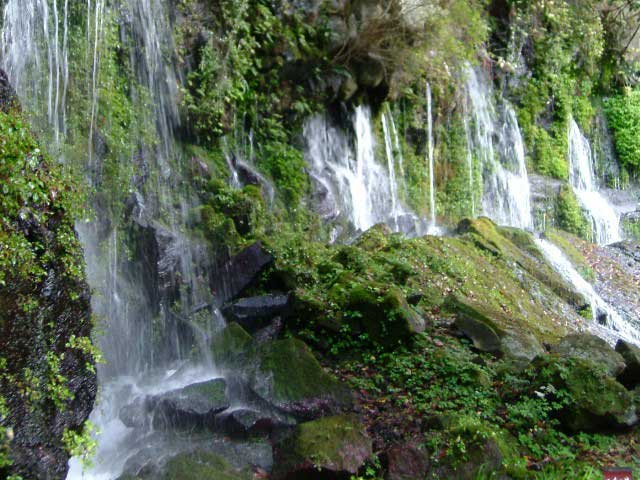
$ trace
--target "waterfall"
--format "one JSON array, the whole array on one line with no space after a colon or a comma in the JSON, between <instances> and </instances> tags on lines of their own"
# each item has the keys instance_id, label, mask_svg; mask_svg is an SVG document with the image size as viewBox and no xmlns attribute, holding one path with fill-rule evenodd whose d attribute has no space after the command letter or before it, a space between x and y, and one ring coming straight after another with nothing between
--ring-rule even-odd
<instances>
[{"instance_id":1,"label":"waterfall","mask_svg":"<svg viewBox=\"0 0 640 480\"><path fill-rule=\"evenodd\" d=\"M385 151L387 160L388 177L390 197L391 207L391 216L393 220L393 225L394 229L398 230L398 219L400 212L398 193L398 189L395 170L395 165L396 161L394 153L394 145L392 139L392 124L395 131L395 127L393 117L388 106L382 115L381 119L382 123L385 147Z\"/></svg>"},{"instance_id":2,"label":"waterfall","mask_svg":"<svg viewBox=\"0 0 640 480\"><path fill-rule=\"evenodd\" d=\"M619 338L640 346L640 334L635 327L623 319L621 315L596 292L593 286L582 277L559 248L547 240L541 239L536 239L536 244L549 262L565 281L572 285L587 301L591 309L593 321L588 328L614 346Z\"/></svg>"},{"instance_id":3,"label":"waterfall","mask_svg":"<svg viewBox=\"0 0 640 480\"><path fill-rule=\"evenodd\" d=\"M484 189L482 200L483 213L499 224L525 229L533 229L533 221L531 211L530 189L526 167L524 143L513 107L504 101L498 113L493 104L493 91L489 79L484 73L467 66L466 71L466 85L472 112L471 120L474 124L468 148L481 160ZM471 184L473 184L473 171L470 164ZM466 160L472 162L473 154Z\"/></svg>"},{"instance_id":4,"label":"waterfall","mask_svg":"<svg viewBox=\"0 0 640 480\"><path fill-rule=\"evenodd\" d=\"M353 134L333 125L326 115L316 115L308 119L302 128L306 146L305 156L309 165L309 174L314 185L314 208L326 220L345 219L356 231L364 231L379 223L386 223L394 230L416 236L425 230L421 221L402 204L399 193L402 180L397 178L396 170L404 177L403 159L396 127L390 111L382 112L382 121L386 167L376 157L376 140L374 135L370 108L366 106L357 106L352 115Z\"/></svg>"},{"instance_id":5,"label":"waterfall","mask_svg":"<svg viewBox=\"0 0 640 480\"><path fill-rule=\"evenodd\" d=\"M50 5L48 0L8 0L5 5L3 14L2 33L0 40L1 63L18 94L21 103L27 112L35 115L35 124L42 128L49 125L56 145L60 143L60 137L64 132L66 101L68 82L68 0L65 0L60 12L57 0Z\"/></svg>"},{"instance_id":6,"label":"waterfall","mask_svg":"<svg viewBox=\"0 0 640 480\"><path fill-rule=\"evenodd\" d=\"M433 122L432 105L432 96L430 84L427 81L426 88L427 112L427 153L429 168L429 184L430 206L430 220L429 231L434 233L437 232L436 207L435 167L434 154Z\"/></svg>"},{"instance_id":7,"label":"waterfall","mask_svg":"<svg viewBox=\"0 0 640 480\"><path fill-rule=\"evenodd\" d=\"M589 142L583 135L575 121L572 117L569 122L568 138L569 148L568 152L570 183L580 204L588 215L591 223L593 238L594 242L603 245L614 243L621 240L620 229L620 217L610 202L599 192L594 170L594 160Z\"/></svg>"}]
</instances>

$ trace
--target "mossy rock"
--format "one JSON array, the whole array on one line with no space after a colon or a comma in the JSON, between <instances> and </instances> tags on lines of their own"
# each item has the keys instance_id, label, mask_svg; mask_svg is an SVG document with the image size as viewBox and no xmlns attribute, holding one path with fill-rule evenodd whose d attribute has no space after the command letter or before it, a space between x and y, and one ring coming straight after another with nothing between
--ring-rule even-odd
<instances>
[{"instance_id":1,"label":"mossy rock","mask_svg":"<svg viewBox=\"0 0 640 480\"><path fill-rule=\"evenodd\" d=\"M578 333L569 335L563 338L558 344L551 347L551 352L563 357L572 357L579 358L590 361L594 364L601 368L609 375L616 378L625 368L625 362L623 357L617 352L603 339L594 335L586 333Z\"/></svg>"},{"instance_id":2,"label":"mossy rock","mask_svg":"<svg viewBox=\"0 0 640 480\"><path fill-rule=\"evenodd\" d=\"M481 351L497 354L501 353L501 337L505 332L498 325L494 319L502 314L490 310L487 306L477 305L468 300L458 296L452 296L447 300L446 309L456 315L455 327L473 342L474 347Z\"/></svg>"},{"instance_id":3,"label":"mossy rock","mask_svg":"<svg viewBox=\"0 0 640 480\"><path fill-rule=\"evenodd\" d=\"M351 405L351 392L347 387L325 372L306 344L300 340L292 338L265 343L255 347L248 359L252 365L246 373L250 387L259 395L282 411L304 419L314 418L323 413L331 412Z\"/></svg>"},{"instance_id":4,"label":"mossy rock","mask_svg":"<svg viewBox=\"0 0 640 480\"><path fill-rule=\"evenodd\" d=\"M407 339L416 334L424 331L425 327L424 319L409 305L402 291L396 287L383 288L372 285L367 285L363 283L352 283L347 285L341 310L347 314L345 320L356 333L364 332L374 341L383 345L393 345Z\"/></svg>"},{"instance_id":5,"label":"mossy rock","mask_svg":"<svg viewBox=\"0 0 640 480\"><path fill-rule=\"evenodd\" d=\"M276 480L311 478L347 478L351 475L356 475L358 471L372 455L372 442L364 428L354 416L333 416L298 425L291 435L277 443L274 447L274 466L272 478Z\"/></svg>"},{"instance_id":6,"label":"mossy rock","mask_svg":"<svg viewBox=\"0 0 640 480\"><path fill-rule=\"evenodd\" d=\"M389 244L389 238L392 234L391 229L385 224L379 224L374 226L358 237L354 244L357 247L370 252L379 251L385 249Z\"/></svg>"},{"instance_id":7,"label":"mossy rock","mask_svg":"<svg viewBox=\"0 0 640 480\"><path fill-rule=\"evenodd\" d=\"M253 340L250 334L243 329L238 323L233 322L228 325L215 337L211 343L210 349L215 366L221 367L232 366L242 361L242 357L246 354L250 347Z\"/></svg>"},{"instance_id":8,"label":"mossy rock","mask_svg":"<svg viewBox=\"0 0 640 480\"><path fill-rule=\"evenodd\" d=\"M567 429L575 432L582 431L606 431L616 428L627 428L637 423L638 419L632 394L613 378L609 376L600 368L588 360L580 358L565 358L554 355L546 355L535 360L530 367L529 374L542 386L552 384L556 390L565 392L565 405L558 414L560 421Z\"/></svg>"},{"instance_id":9,"label":"mossy rock","mask_svg":"<svg viewBox=\"0 0 640 480\"><path fill-rule=\"evenodd\" d=\"M170 459L161 468L145 469L140 474L125 474L117 480L249 480L253 479L253 474L248 470L239 470L230 465L225 459L220 456L210 452L197 451L178 454Z\"/></svg>"},{"instance_id":10,"label":"mossy rock","mask_svg":"<svg viewBox=\"0 0 640 480\"><path fill-rule=\"evenodd\" d=\"M474 480L478 478L493 478L499 475L509 478L508 475L516 472L521 475L524 469L519 461L518 453L513 446L517 443L508 433L493 426L488 425L475 417L465 416L448 416L441 419L440 422L450 440L448 444L449 451L459 451L459 454L439 455L435 456L440 460L433 463L426 477L435 479Z\"/></svg>"}]
</instances>

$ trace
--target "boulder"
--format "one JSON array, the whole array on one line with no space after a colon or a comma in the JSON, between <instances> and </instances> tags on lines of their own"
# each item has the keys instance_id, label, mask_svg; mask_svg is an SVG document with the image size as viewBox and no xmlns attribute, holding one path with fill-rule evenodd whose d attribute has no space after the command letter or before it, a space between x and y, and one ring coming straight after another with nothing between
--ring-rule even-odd
<instances>
[{"instance_id":1,"label":"boulder","mask_svg":"<svg viewBox=\"0 0 640 480\"><path fill-rule=\"evenodd\" d=\"M254 334L254 338L257 343L264 343L269 341L273 341L277 339L282 331L284 326L282 319L279 317L277 317L272 320L270 324L263 328L258 331Z\"/></svg>"},{"instance_id":2,"label":"boulder","mask_svg":"<svg viewBox=\"0 0 640 480\"><path fill-rule=\"evenodd\" d=\"M511 361L515 364L521 366L525 366L535 358L546 353L542 345L532 333L524 330L514 331L508 330L500 340L500 350L505 359Z\"/></svg>"},{"instance_id":3,"label":"boulder","mask_svg":"<svg viewBox=\"0 0 640 480\"><path fill-rule=\"evenodd\" d=\"M141 468L134 468L135 473L127 473L120 476L117 480L243 480L251 480L255 477L249 469L239 469L231 465L222 457L212 452L196 450L194 451L181 453L169 459L162 465L146 465Z\"/></svg>"},{"instance_id":4,"label":"boulder","mask_svg":"<svg viewBox=\"0 0 640 480\"><path fill-rule=\"evenodd\" d=\"M234 438L244 438L257 435L261 436L270 435L275 431L279 431L295 425L294 421L276 413L271 414L261 411L245 408L240 408L228 412L224 412L217 417L215 423L215 430L226 434Z\"/></svg>"},{"instance_id":5,"label":"boulder","mask_svg":"<svg viewBox=\"0 0 640 480\"><path fill-rule=\"evenodd\" d=\"M372 442L365 430L355 417L347 416L328 417L298 425L291 434L274 445L274 466L271 479L276 480L326 478L348 478L352 475L356 475L358 471L372 455Z\"/></svg>"},{"instance_id":6,"label":"boulder","mask_svg":"<svg viewBox=\"0 0 640 480\"><path fill-rule=\"evenodd\" d=\"M226 392L227 387L224 379L216 379L208 381L197 383L159 395L139 399L121 410L119 415L124 424L130 427L145 427L150 422L153 427L158 429L177 428L213 428L216 415L228 409L230 405Z\"/></svg>"},{"instance_id":7,"label":"boulder","mask_svg":"<svg viewBox=\"0 0 640 480\"><path fill-rule=\"evenodd\" d=\"M227 320L236 322L250 332L254 332L259 329L264 327L268 324L270 320L277 316L283 316L287 314L290 308L290 295L275 295L271 294L261 296L245 298L240 299L223 307L222 311Z\"/></svg>"},{"instance_id":8,"label":"boulder","mask_svg":"<svg viewBox=\"0 0 640 480\"><path fill-rule=\"evenodd\" d=\"M624 360L626 367L619 377L619 381L628 388L631 389L640 384L640 348L623 340L619 340L616 345L615 350L617 352L621 355Z\"/></svg>"},{"instance_id":9,"label":"boulder","mask_svg":"<svg viewBox=\"0 0 640 480\"><path fill-rule=\"evenodd\" d=\"M253 392L283 413L290 414L298 419L307 420L348 407L351 403L351 392L346 386L324 371L306 344L298 339L286 339L257 345L249 354L245 370L241 374Z\"/></svg>"},{"instance_id":10,"label":"boulder","mask_svg":"<svg viewBox=\"0 0 640 480\"><path fill-rule=\"evenodd\" d=\"M504 333L493 320L494 312L489 312L484 308L473 304L457 296L449 298L446 303L447 310L455 314L456 318L454 325L462 334L471 340L475 348L481 351L496 354L501 354L501 340L500 335Z\"/></svg>"},{"instance_id":11,"label":"boulder","mask_svg":"<svg viewBox=\"0 0 640 480\"><path fill-rule=\"evenodd\" d=\"M390 287L385 290L358 282L347 281L333 287L337 290L342 291L347 290L342 300L343 311L357 312L357 315L351 315L346 320L355 332L364 332L373 340L384 345L393 345L425 330L425 321L414 308L410 306L401 290L396 287Z\"/></svg>"},{"instance_id":12,"label":"boulder","mask_svg":"<svg viewBox=\"0 0 640 480\"><path fill-rule=\"evenodd\" d=\"M210 348L214 364L218 367L222 367L239 366L242 362L243 355L247 353L251 346L253 341L252 336L238 324L234 322L229 324L219 333L213 338Z\"/></svg>"},{"instance_id":13,"label":"boulder","mask_svg":"<svg viewBox=\"0 0 640 480\"><path fill-rule=\"evenodd\" d=\"M594 335L586 333L571 334L563 338L560 343L551 347L551 352L564 357L572 357L585 359L602 368L612 377L618 376L625 368L624 358L618 353L603 339Z\"/></svg>"},{"instance_id":14,"label":"boulder","mask_svg":"<svg viewBox=\"0 0 640 480\"><path fill-rule=\"evenodd\" d=\"M412 480L425 478L430 465L428 453L412 444L399 444L391 447L384 453L384 457L386 468L385 480Z\"/></svg>"},{"instance_id":15,"label":"boulder","mask_svg":"<svg viewBox=\"0 0 640 480\"><path fill-rule=\"evenodd\" d=\"M268 266L273 262L273 257L265 250L260 242L257 242L246 248L238 254L224 261L220 262L217 269L218 274L212 276L212 288L217 295L217 300L221 305L241 295L247 288L253 284L259 274Z\"/></svg>"},{"instance_id":16,"label":"boulder","mask_svg":"<svg viewBox=\"0 0 640 480\"><path fill-rule=\"evenodd\" d=\"M632 394L595 364L583 358L567 358L551 354L536 358L529 368L530 375L540 382L540 388L552 384L557 391L565 391L571 401L564 406L558 413L558 417L565 428L575 432L584 431L594 432L628 428L636 424L638 420Z\"/></svg>"}]
</instances>

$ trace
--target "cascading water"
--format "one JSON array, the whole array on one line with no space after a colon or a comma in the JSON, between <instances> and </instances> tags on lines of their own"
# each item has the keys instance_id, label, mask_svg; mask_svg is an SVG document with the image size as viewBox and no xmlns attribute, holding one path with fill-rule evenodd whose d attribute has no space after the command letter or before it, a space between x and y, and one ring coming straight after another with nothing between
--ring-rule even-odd
<instances>
[{"instance_id":1,"label":"cascading water","mask_svg":"<svg viewBox=\"0 0 640 480\"><path fill-rule=\"evenodd\" d=\"M593 236L596 243L603 245L614 243L621 240L620 229L620 217L610 202L599 192L594 170L594 160L589 142L583 135L573 117L569 123L568 137L569 149L568 154L569 160L570 182L581 206L587 213L591 222Z\"/></svg>"},{"instance_id":2,"label":"cascading water","mask_svg":"<svg viewBox=\"0 0 640 480\"><path fill-rule=\"evenodd\" d=\"M22 105L28 112L42 112L35 119L41 128L51 124L51 131L56 144L60 143L60 137L64 132L66 102L68 83L68 0L63 1L61 12L57 1L49 4L48 0L11 0L6 3L4 10L0 48L2 65L18 94Z\"/></svg>"},{"instance_id":3,"label":"cascading water","mask_svg":"<svg viewBox=\"0 0 640 480\"><path fill-rule=\"evenodd\" d=\"M623 319L621 315L596 292L593 286L582 277L559 248L547 240L541 239L536 239L536 243L548 261L561 276L566 281L574 287L586 300L590 306L593 319L588 328L614 346L619 338L640 346L640 334L638 329Z\"/></svg>"},{"instance_id":4,"label":"cascading water","mask_svg":"<svg viewBox=\"0 0 640 480\"><path fill-rule=\"evenodd\" d=\"M470 136L471 163L474 154L481 160L484 189L482 201L484 214L500 224L526 229L533 229L533 222L531 210L530 189L526 167L524 144L514 110L507 102L502 103L499 115L493 105L493 90L489 80L483 72L466 67L466 85L472 112L471 122L475 125ZM473 184L473 170L470 164L471 184Z\"/></svg>"},{"instance_id":5,"label":"cascading water","mask_svg":"<svg viewBox=\"0 0 640 480\"><path fill-rule=\"evenodd\" d=\"M430 207L430 216L429 233L434 234L440 233L437 226L436 195L435 172L435 157L434 153L435 147L433 133L432 93L430 85L427 81L426 88L427 112L427 153L429 168L429 185Z\"/></svg>"},{"instance_id":6,"label":"cascading water","mask_svg":"<svg viewBox=\"0 0 640 480\"><path fill-rule=\"evenodd\" d=\"M382 116L382 123L388 172L389 187L391 206L391 216L393 219L393 225L394 229L398 230L398 218L401 213L400 204L398 196L398 188L395 170L396 159L394 153L394 145L392 142L392 130L396 130L391 113L387 107L387 111L384 112Z\"/></svg>"}]
</instances>

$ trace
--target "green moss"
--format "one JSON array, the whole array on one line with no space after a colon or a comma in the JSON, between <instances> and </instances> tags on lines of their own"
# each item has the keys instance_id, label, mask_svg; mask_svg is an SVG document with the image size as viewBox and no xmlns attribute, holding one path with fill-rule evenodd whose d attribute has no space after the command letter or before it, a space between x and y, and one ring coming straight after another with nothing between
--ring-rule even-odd
<instances>
[{"instance_id":1,"label":"green moss","mask_svg":"<svg viewBox=\"0 0 640 480\"><path fill-rule=\"evenodd\" d=\"M259 371L270 379L271 386L268 395L277 402L282 403L297 402L312 398L321 398L335 394L344 395L341 387L337 380L323 370L307 345L296 339L286 339L266 344L258 348L256 353Z\"/></svg>"},{"instance_id":2,"label":"green moss","mask_svg":"<svg viewBox=\"0 0 640 480\"><path fill-rule=\"evenodd\" d=\"M608 123L613 133L615 143L616 151L623 166L633 172L640 173L640 140L636 132L640 129L640 90L625 89L623 93L609 98L604 102L604 109L607 116Z\"/></svg>"},{"instance_id":3,"label":"green moss","mask_svg":"<svg viewBox=\"0 0 640 480\"><path fill-rule=\"evenodd\" d=\"M225 366L231 364L235 364L243 355L247 353L252 342L252 338L238 323L234 322L226 326L213 340L210 347L211 352L214 363L218 366Z\"/></svg>"},{"instance_id":4,"label":"green moss","mask_svg":"<svg viewBox=\"0 0 640 480\"><path fill-rule=\"evenodd\" d=\"M276 469L284 471L289 467L304 465L308 460L313 464L309 467L320 470L324 468L335 471L350 471L354 474L368 457L372 455L372 445L362 426L354 416L334 416L300 424L289 438L280 443L277 447L281 454L280 462L276 465Z\"/></svg>"}]
</instances>

